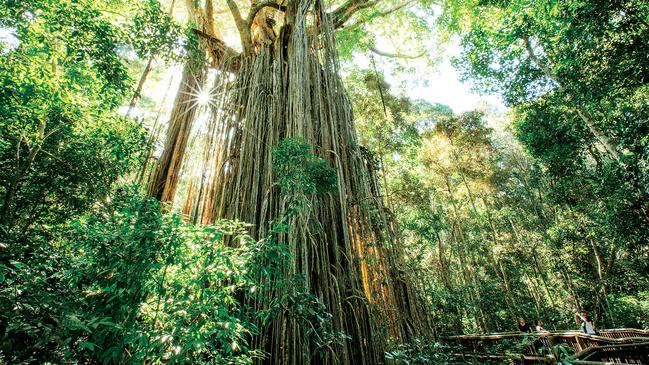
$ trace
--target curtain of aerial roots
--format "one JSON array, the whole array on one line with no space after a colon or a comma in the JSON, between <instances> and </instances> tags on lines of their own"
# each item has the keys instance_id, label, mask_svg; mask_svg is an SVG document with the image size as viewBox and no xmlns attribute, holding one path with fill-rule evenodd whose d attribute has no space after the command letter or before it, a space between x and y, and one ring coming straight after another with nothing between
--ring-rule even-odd
<instances>
[{"instance_id":1,"label":"curtain of aerial roots","mask_svg":"<svg viewBox=\"0 0 649 365\"><path fill-rule=\"evenodd\" d=\"M252 235L258 238L265 237L269 232L271 222L284 214L287 209L273 175L272 151L284 137L300 137L313 146L314 154L327 160L337 171L338 192L322 197L314 197L310 208L292 219L288 233L280 240L288 245L293 257L292 274L303 274L307 288L321 300L332 315L330 331L343 332L351 338L323 348L324 360L314 353L315 347L305 334L306 328L284 313L253 340L254 346L270 353L269 363L286 364L317 363L382 363L387 339L404 340L421 333L428 324L427 317L398 264L398 245L381 201L377 178L369 157L360 150L353 125L351 106L338 74L332 26L320 9L314 9L309 0L296 1L294 23L283 27L275 43L258 49L255 54L238 61L237 74L218 71L213 83L210 120L198 132L203 136L194 140L195 148L202 146L202 162L184 165L183 179L188 179L182 202L177 202L192 221L207 224L221 218L241 220L253 224ZM308 34L315 29L306 16L307 12L319 14L320 34ZM254 303L262 309L268 303ZM269 296L282 296L281 291Z\"/></svg>"}]
</instances>

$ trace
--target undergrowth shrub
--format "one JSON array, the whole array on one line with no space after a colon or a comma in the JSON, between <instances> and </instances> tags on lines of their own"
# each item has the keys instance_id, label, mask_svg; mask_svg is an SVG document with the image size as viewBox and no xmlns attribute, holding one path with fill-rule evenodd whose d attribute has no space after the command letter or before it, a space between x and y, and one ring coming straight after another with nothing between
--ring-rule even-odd
<instances>
[{"instance_id":1,"label":"undergrowth shrub","mask_svg":"<svg viewBox=\"0 0 649 365\"><path fill-rule=\"evenodd\" d=\"M452 355L460 351L457 347L435 341L434 339L420 338L415 338L409 342L397 345L393 345L391 349L384 354L388 364L393 365L422 365L429 364L444 365L469 364L460 357Z\"/></svg>"},{"instance_id":2,"label":"undergrowth shrub","mask_svg":"<svg viewBox=\"0 0 649 365\"><path fill-rule=\"evenodd\" d=\"M248 235L246 224L239 222L221 221L211 226L195 226L185 223L176 215L160 213L158 201L137 196L135 187L113 193L112 198L94 206L88 213L72 220L52 237L41 237L40 255L28 257L21 262L14 260L1 266L0 306L3 328L0 349L0 361L13 364L74 361L110 364L137 363L162 363L248 364L266 355L260 351L251 349L250 341L263 325L274 319L280 311L288 311L290 316L317 332L313 341L330 342L335 336L326 331L329 315L319 300L305 289L300 278L282 274L291 257L284 246L271 237L256 241ZM264 310L257 310L249 303L279 287L286 288L282 297L272 299L271 305ZM285 229L279 224L274 231Z\"/></svg>"}]
</instances>

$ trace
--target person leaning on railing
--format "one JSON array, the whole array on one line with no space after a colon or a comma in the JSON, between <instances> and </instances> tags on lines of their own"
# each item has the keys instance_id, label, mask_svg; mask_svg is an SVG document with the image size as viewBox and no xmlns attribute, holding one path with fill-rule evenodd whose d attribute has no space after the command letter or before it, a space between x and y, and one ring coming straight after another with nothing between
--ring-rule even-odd
<instances>
[{"instance_id":1,"label":"person leaning on railing","mask_svg":"<svg viewBox=\"0 0 649 365\"><path fill-rule=\"evenodd\" d=\"M582 311L579 313L575 313L574 318L577 325L580 325L581 330L585 333L591 335L596 335L597 333L594 328L594 327L587 317L587 313L586 311Z\"/></svg>"},{"instance_id":2,"label":"person leaning on railing","mask_svg":"<svg viewBox=\"0 0 649 365\"><path fill-rule=\"evenodd\" d=\"M520 320L519 318L518 330L522 333L528 333L532 332L533 328L528 324L527 324L525 320L521 318Z\"/></svg>"}]
</instances>

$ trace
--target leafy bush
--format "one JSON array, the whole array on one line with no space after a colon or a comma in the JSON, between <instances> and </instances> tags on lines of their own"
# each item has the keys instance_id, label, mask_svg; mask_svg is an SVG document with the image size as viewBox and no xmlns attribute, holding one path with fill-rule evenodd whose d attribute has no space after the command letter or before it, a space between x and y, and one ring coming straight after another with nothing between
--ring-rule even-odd
<instances>
[{"instance_id":1,"label":"leafy bush","mask_svg":"<svg viewBox=\"0 0 649 365\"><path fill-rule=\"evenodd\" d=\"M319 301L304 288L300 278L283 275L289 256L286 246L268 238L256 241L247 234L246 225L238 222L222 221L213 226L197 227L183 223L178 216L162 214L156 200L139 198L134 187L119 190L109 199L57 230L50 232L51 237L33 236L40 243L30 254L1 265L0 319L4 329L0 347L0 359L8 363L91 361L107 364L170 361L176 363L217 363L248 364L265 354L251 349L250 342L260 329L281 314L302 324L313 346L319 348L342 339L345 335L326 332L330 316ZM254 307L255 300L271 302L262 311ZM279 291L285 294L279 297L269 297ZM284 228L278 225L274 233Z\"/></svg>"},{"instance_id":2,"label":"leafy bush","mask_svg":"<svg viewBox=\"0 0 649 365\"><path fill-rule=\"evenodd\" d=\"M278 147L273 150L273 154L274 170L277 174L278 182L283 195L290 198L290 204L292 204L297 208L301 208L303 200L309 195L314 194L322 195L336 191L336 174L334 169L330 167L327 161L316 156L311 151L311 146L298 138L285 138L280 143Z\"/></svg>"},{"instance_id":3,"label":"leafy bush","mask_svg":"<svg viewBox=\"0 0 649 365\"><path fill-rule=\"evenodd\" d=\"M638 328L649 329L649 292L639 292L637 296L625 295L612 295L610 300L611 304L611 311L617 327Z\"/></svg>"},{"instance_id":4,"label":"leafy bush","mask_svg":"<svg viewBox=\"0 0 649 365\"><path fill-rule=\"evenodd\" d=\"M467 364L462 358L452 355L459 350L455 347L437 342L432 339L416 338L410 342L396 346L394 350L386 352L385 356L389 364L409 365L426 364L448 365L455 364Z\"/></svg>"}]
</instances>

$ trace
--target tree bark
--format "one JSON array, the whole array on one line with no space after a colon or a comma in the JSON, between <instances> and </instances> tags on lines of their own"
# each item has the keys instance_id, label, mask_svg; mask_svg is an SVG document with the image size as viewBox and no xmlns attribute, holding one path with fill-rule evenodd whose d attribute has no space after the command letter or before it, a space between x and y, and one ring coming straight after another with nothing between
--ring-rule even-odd
<instances>
[{"instance_id":1,"label":"tree bark","mask_svg":"<svg viewBox=\"0 0 649 365\"><path fill-rule=\"evenodd\" d=\"M179 178L185 151L197 109L196 91L201 89L206 69L202 68L195 70L190 66L186 66L183 71L180 87L172 110L166 137L165 147L153 174L148 189L148 195L154 197L163 202L173 202Z\"/></svg>"},{"instance_id":2,"label":"tree bark","mask_svg":"<svg viewBox=\"0 0 649 365\"><path fill-rule=\"evenodd\" d=\"M236 73L228 64L229 59L217 59L210 123L214 122L213 139L206 144L209 153L203 156L206 167L200 177L207 183L191 180L182 186L192 186L191 201L179 202L196 222L212 223L219 219L240 220L251 224L250 234L258 239L270 236L273 223L285 216L290 208L277 183L276 173L273 169L273 150L283 138L298 137L313 147L313 154L327 161L336 171L336 191L332 194L308 196L304 209L289 218L287 232L277 236L278 242L287 246L292 258L284 273L303 277L306 289L321 301L332 315L329 329L335 333L343 332L351 338L329 344L329 350L318 354L304 322L284 311L271 323L261 325L260 334L251 341L252 347L269 353L268 364L304 364L321 355L320 364L383 364L388 336L403 342L430 329L425 308L408 276L401 266L398 236L381 200L381 189L373 165L360 150L354 128L351 106L338 73L333 19L324 11L322 2L310 0L289 0L285 10L285 22L273 43L254 45L237 59ZM150 194L171 202L180 177L191 178L191 174L182 174L181 163L186 147L194 111L186 108L181 91L173 110L165 151L150 186ZM250 25L233 5L229 4L245 47ZM283 298L289 288L275 288L262 299L249 304L258 309L268 308L270 298ZM185 69L183 85L197 86L201 80Z\"/></svg>"}]
</instances>

